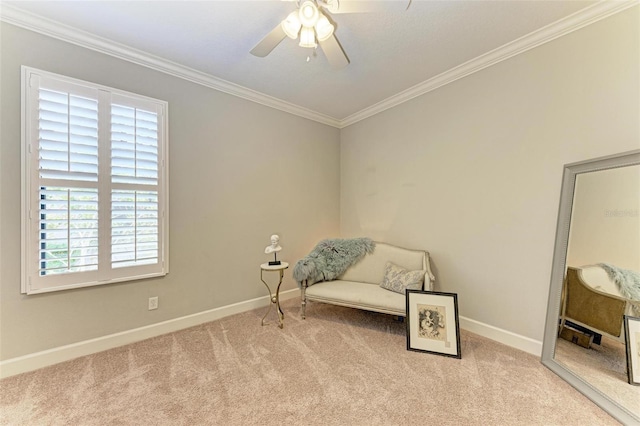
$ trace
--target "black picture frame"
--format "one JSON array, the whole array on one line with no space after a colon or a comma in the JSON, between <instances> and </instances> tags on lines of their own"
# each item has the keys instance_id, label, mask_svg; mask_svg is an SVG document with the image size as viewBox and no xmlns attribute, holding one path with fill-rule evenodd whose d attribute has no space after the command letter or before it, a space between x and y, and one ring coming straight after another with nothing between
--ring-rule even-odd
<instances>
[{"instance_id":1,"label":"black picture frame","mask_svg":"<svg viewBox=\"0 0 640 426\"><path fill-rule=\"evenodd\" d=\"M426 352L461 359L460 333L457 294L431 291L413 290L406 290L406 328L407 350L419 352Z\"/></svg>"},{"instance_id":2,"label":"black picture frame","mask_svg":"<svg viewBox=\"0 0 640 426\"><path fill-rule=\"evenodd\" d=\"M640 386L640 318L632 316L624 315L624 322L627 365L628 383L636 386Z\"/></svg>"}]
</instances>

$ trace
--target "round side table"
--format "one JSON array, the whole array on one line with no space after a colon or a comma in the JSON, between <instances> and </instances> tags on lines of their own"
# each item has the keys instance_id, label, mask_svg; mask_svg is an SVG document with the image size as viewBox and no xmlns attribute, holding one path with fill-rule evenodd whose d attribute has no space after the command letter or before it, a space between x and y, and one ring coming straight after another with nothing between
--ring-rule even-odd
<instances>
[{"instance_id":1,"label":"round side table","mask_svg":"<svg viewBox=\"0 0 640 426\"><path fill-rule=\"evenodd\" d=\"M284 270L288 268L289 264L286 262L282 262L278 265L271 265L267 262L260 265L261 271L261 280L265 285L269 291L270 301L269 307L267 313L263 317L261 323L264 327L265 323L264 321L270 311L273 304L276 305L279 323L278 324L279 328L283 329L284 319L284 314L280 307L279 300L279 293L283 278ZM271 289L267 283L264 279L263 275L264 271L275 271L279 272L279 280L274 296Z\"/></svg>"}]
</instances>

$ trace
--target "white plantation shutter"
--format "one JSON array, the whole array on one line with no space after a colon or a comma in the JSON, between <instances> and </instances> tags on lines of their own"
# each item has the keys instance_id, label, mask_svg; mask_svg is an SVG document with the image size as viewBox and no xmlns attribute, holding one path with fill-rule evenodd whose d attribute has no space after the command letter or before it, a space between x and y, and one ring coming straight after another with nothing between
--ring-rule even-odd
<instances>
[{"instance_id":1,"label":"white plantation shutter","mask_svg":"<svg viewBox=\"0 0 640 426\"><path fill-rule=\"evenodd\" d=\"M98 100L42 88L38 91L39 153L39 169L41 178L75 180L91 182L97 182L98 178Z\"/></svg>"},{"instance_id":2,"label":"white plantation shutter","mask_svg":"<svg viewBox=\"0 0 640 426\"><path fill-rule=\"evenodd\" d=\"M137 104L133 100L121 97L114 97L111 107L111 180L112 184L111 207L111 264L113 269L144 265L153 265L159 261L159 248L161 241L159 230L158 180L160 167L159 156L158 112Z\"/></svg>"},{"instance_id":3,"label":"white plantation shutter","mask_svg":"<svg viewBox=\"0 0 640 426\"><path fill-rule=\"evenodd\" d=\"M145 185L157 185L158 181L158 118L155 112L146 111L132 107L127 107L120 105L112 105L111 111L112 163L112 179L114 183L127 183Z\"/></svg>"},{"instance_id":4,"label":"white plantation shutter","mask_svg":"<svg viewBox=\"0 0 640 426\"><path fill-rule=\"evenodd\" d=\"M98 199L97 190L93 189L62 188L56 187L40 187L39 229L40 263L38 272L40 276L87 271L98 271L98 244L99 238L98 231Z\"/></svg>"},{"instance_id":5,"label":"white plantation shutter","mask_svg":"<svg viewBox=\"0 0 640 426\"><path fill-rule=\"evenodd\" d=\"M159 234L158 229L158 197L156 192L148 191L113 191L112 196L112 242L111 261L114 268L145 264L152 264L158 261Z\"/></svg>"},{"instance_id":6,"label":"white plantation shutter","mask_svg":"<svg viewBox=\"0 0 640 426\"><path fill-rule=\"evenodd\" d=\"M156 100L29 68L23 66L23 135L24 203L22 292L35 293L163 275L167 273L167 179L165 155L167 151L166 124L166 102Z\"/></svg>"}]
</instances>

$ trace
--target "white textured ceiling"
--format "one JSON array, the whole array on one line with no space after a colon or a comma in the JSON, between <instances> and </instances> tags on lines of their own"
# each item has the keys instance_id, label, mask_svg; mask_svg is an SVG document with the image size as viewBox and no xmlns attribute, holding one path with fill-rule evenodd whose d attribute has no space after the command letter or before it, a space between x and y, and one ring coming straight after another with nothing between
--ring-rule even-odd
<instances>
[{"instance_id":1,"label":"white textured ceiling","mask_svg":"<svg viewBox=\"0 0 640 426\"><path fill-rule=\"evenodd\" d=\"M5 5L96 35L324 115L340 121L444 72L593 5L594 1L529 1L521 0L499 1L439 1L413 0L406 11L397 13L340 14L331 16L337 25L335 33L351 62L347 67L336 71L330 67L320 49L311 61L305 61L312 50L299 47L296 42L287 38L266 58L254 57L248 52L296 6L295 1L253 1L3 1Z\"/></svg>"}]
</instances>

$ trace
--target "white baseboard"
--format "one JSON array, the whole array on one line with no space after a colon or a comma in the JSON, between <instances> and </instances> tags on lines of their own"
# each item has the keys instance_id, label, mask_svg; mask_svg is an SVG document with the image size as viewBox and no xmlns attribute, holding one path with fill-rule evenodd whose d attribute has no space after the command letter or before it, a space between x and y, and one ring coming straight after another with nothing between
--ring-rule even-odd
<instances>
[{"instance_id":1,"label":"white baseboard","mask_svg":"<svg viewBox=\"0 0 640 426\"><path fill-rule=\"evenodd\" d=\"M233 304L166 321L93 339L79 342L7 360L0 362L0 378L3 378L30 371L73 359L165 334L219 319L228 316L266 306L270 303L269 295L258 298ZM280 300L286 300L299 296L299 289L291 289L280 293Z\"/></svg>"},{"instance_id":2,"label":"white baseboard","mask_svg":"<svg viewBox=\"0 0 640 426\"><path fill-rule=\"evenodd\" d=\"M499 328L468 318L460 316L460 328L476 334L518 349L537 356L541 356L542 350L542 342Z\"/></svg>"},{"instance_id":3,"label":"white baseboard","mask_svg":"<svg viewBox=\"0 0 640 426\"><path fill-rule=\"evenodd\" d=\"M7 360L0 362L0 378L4 378L95 353L187 328L253 309L268 306L270 297L266 296L221 307L151 325L59 347ZM461 316L460 321L460 327L468 331L535 355L540 357L543 343L538 341L495 327ZM299 295L299 289L286 290L280 294L281 301L291 299Z\"/></svg>"}]
</instances>

